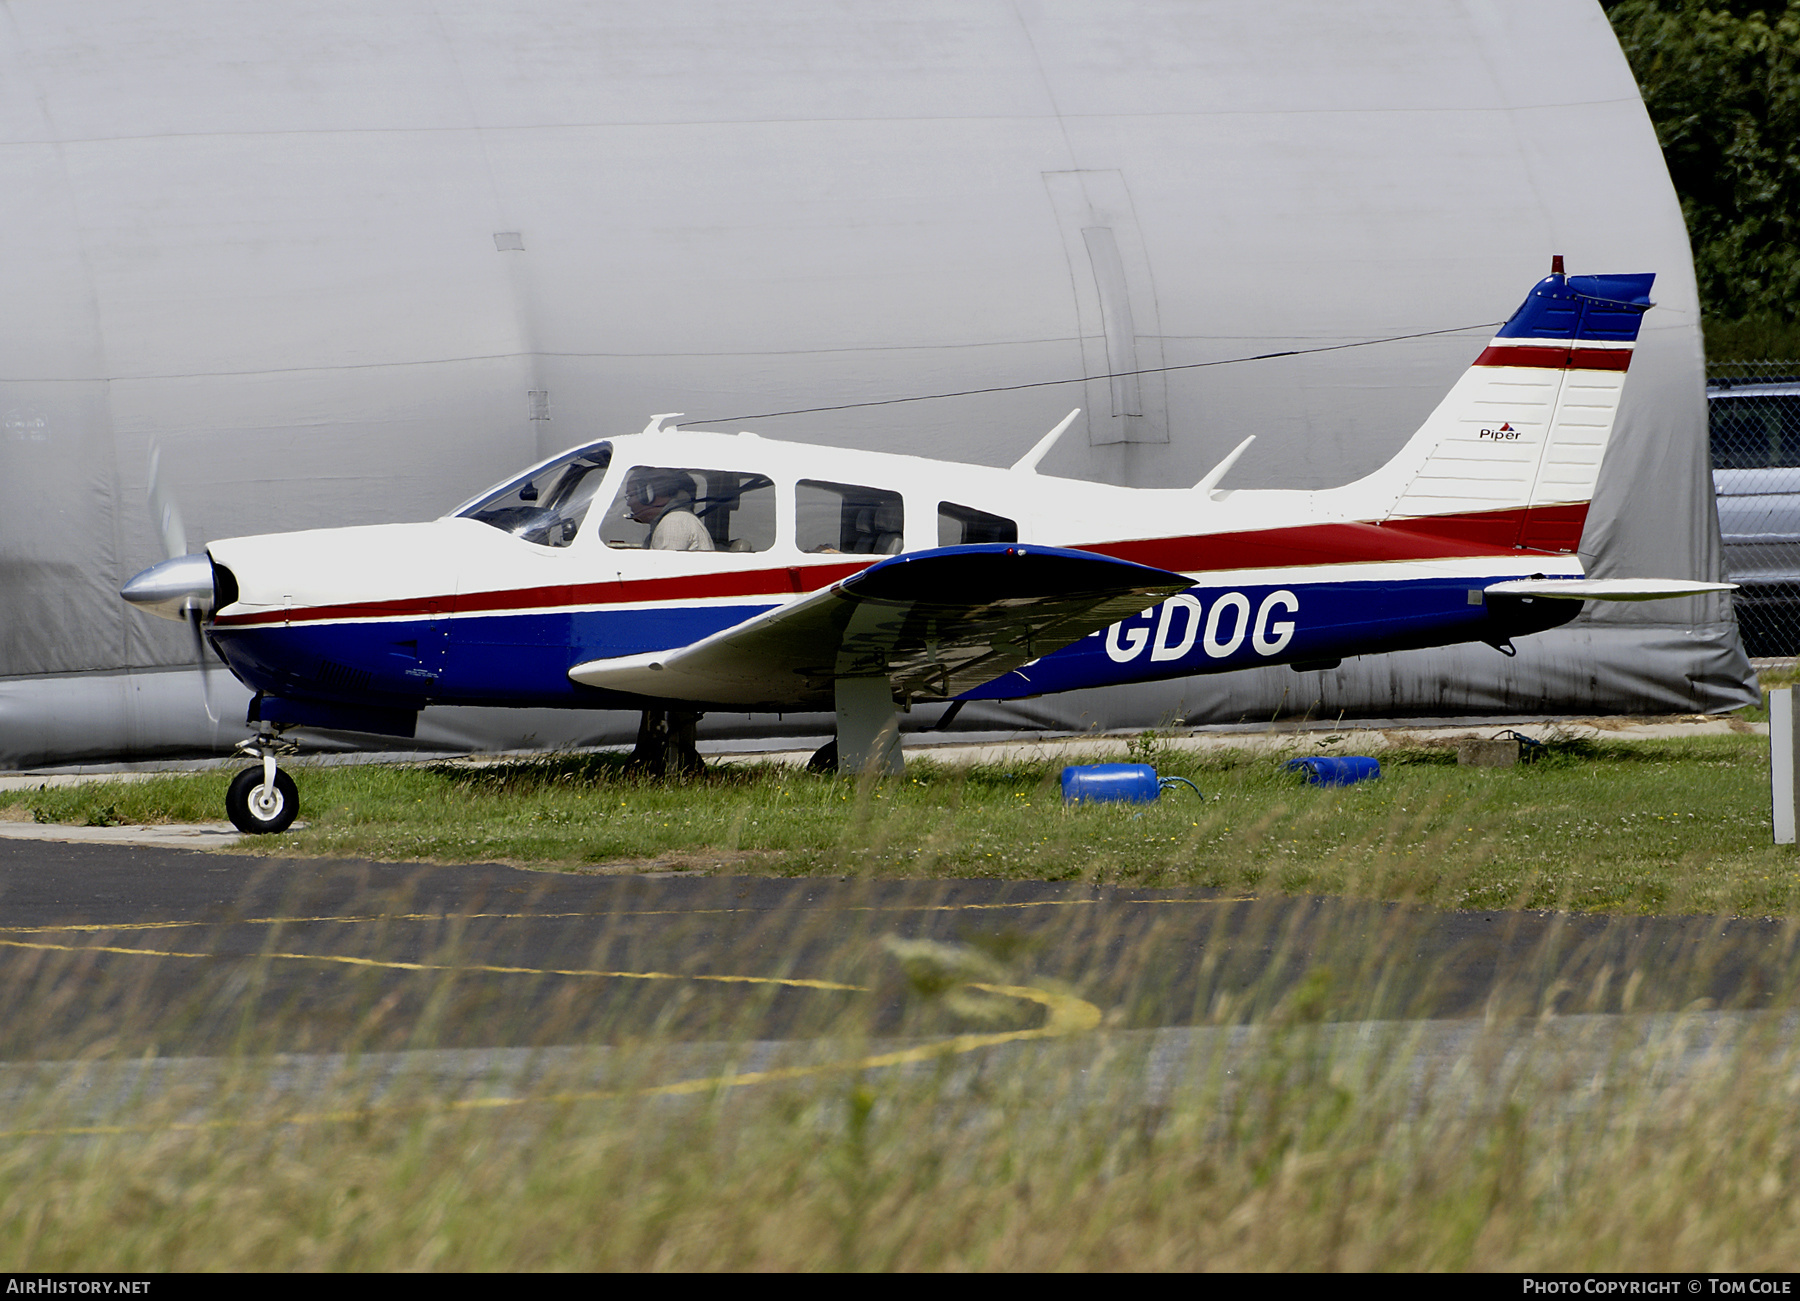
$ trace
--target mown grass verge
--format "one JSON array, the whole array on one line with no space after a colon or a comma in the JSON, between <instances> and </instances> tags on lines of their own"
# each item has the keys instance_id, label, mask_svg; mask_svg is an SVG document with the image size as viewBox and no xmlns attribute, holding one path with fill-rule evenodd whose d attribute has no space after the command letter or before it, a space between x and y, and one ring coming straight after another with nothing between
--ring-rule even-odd
<instances>
[{"instance_id":1,"label":"mown grass verge","mask_svg":"<svg viewBox=\"0 0 1800 1301\"><path fill-rule=\"evenodd\" d=\"M957 769L914 758L904 779L846 781L768 765L718 765L703 778L664 785L627 776L618 755L553 756L497 765L295 767L306 828L242 846L256 853L374 857L381 860L502 861L563 871L655 863L668 870L945 878L993 877L1215 887L1395 899L1456 908L1542 908L1659 913L1788 914L1800 889L1796 855L1770 843L1766 739L1730 736L1665 741L1555 742L1541 761L1502 770L1459 767L1450 748L1383 751L1384 779L1338 790L1308 787L1269 756L1230 750L1201 754L1144 740L1136 748L1164 773L1191 778L1207 798L1174 789L1154 805L1063 807L1058 786L1062 760ZM78 823L218 820L230 771L0 795L0 816Z\"/></svg>"}]
</instances>

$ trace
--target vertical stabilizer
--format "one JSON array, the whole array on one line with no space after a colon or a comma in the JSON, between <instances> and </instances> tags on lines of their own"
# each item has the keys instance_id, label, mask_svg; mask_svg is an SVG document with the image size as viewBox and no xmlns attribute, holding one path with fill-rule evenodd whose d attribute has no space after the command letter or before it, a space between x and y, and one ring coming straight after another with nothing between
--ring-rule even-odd
<instances>
[{"instance_id":1,"label":"vertical stabilizer","mask_svg":"<svg viewBox=\"0 0 1800 1301\"><path fill-rule=\"evenodd\" d=\"M1576 550L1611 430L1654 275L1568 276L1558 272L1542 279L1392 463L1344 490L1351 510L1391 527L1494 545L1558 551Z\"/></svg>"}]
</instances>

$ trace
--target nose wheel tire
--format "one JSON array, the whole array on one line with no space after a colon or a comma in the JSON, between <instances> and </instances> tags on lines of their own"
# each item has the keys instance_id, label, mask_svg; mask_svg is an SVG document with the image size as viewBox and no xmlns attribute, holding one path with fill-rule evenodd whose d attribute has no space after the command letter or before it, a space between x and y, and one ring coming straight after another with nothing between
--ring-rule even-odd
<instances>
[{"instance_id":1,"label":"nose wheel tire","mask_svg":"<svg viewBox=\"0 0 1800 1301\"><path fill-rule=\"evenodd\" d=\"M294 820L298 811L297 789L293 780L284 770L276 769L272 785L265 782L263 766L259 765L244 770L233 780L226 796L227 813L232 823L245 834L269 834L283 832Z\"/></svg>"}]
</instances>

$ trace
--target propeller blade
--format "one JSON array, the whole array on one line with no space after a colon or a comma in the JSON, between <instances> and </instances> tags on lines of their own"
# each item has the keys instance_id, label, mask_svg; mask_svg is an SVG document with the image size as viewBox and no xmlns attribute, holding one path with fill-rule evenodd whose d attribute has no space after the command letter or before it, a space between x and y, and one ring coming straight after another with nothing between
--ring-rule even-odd
<instances>
[{"instance_id":1,"label":"propeller blade","mask_svg":"<svg viewBox=\"0 0 1800 1301\"><path fill-rule=\"evenodd\" d=\"M200 670L203 702L209 721L216 724L220 721L213 704L210 689L210 673L203 629L204 610L196 606L189 606L186 621L192 632L195 656Z\"/></svg>"},{"instance_id":2,"label":"propeller blade","mask_svg":"<svg viewBox=\"0 0 1800 1301\"><path fill-rule=\"evenodd\" d=\"M125 599L163 617L180 618L191 630L194 655L200 671L203 703L209 720L216 725L220 719L211 699L210 675L203 623L210 611L213 592L211 562L205 555L190 557L184 523L178 505L162 483L159 446L153 442L149 451L148 504L165 553L165 561L131 580L121 594Z\"/></svg>"},{"instance_id":3,"label":"propeller blade","mask_svg":"<svg viewBox=\"0 0 1800 1301\"><path fill-rule=\"evenodd\" d=\"M166 558L171 559L188 554L185 529L180 511L172 496L164 491L160 475L160 447L152 442L150 450L148 490L150 512L159 532Z\"/></svg>"}]
</instances>

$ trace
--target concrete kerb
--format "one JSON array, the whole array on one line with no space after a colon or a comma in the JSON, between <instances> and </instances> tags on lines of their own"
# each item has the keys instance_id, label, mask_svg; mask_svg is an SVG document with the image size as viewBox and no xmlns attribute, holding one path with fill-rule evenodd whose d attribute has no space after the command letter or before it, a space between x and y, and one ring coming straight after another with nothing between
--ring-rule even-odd
<instances>
[{"instance_id":1,"label":"concrete kerb","mask_svg":"<svg viewBox=\"0 0 1800 1301\"><path fill-rule=\"evenodd\" d=\"M104 826L83 826L0 821L0 839L79 843L94 843L208 850L231 848L244 838L231 823L225 821L194 824L131 824Z\"/></svg>"},{"instance_id":2,"label":"concrete kerb","mask_svg":"<svg viewBox=\"0 0 1800 1301\"><path fill-rule=\"evenodd\" d=\"M1201 753L1235 749L1267 754L1378 754L1381 750L1427 746L1452 746L1463 738L1492 738L1517 729L1543 742L1575 740L1646 740L1738 734L1767 735L1769 725L1728 717L1696 715L1652 718L1620 717L1577 719L1523 718L1437 724L1360 721L1356 723L1284 725L1223 729L1143 729L1076 736L1018 738L977 743L927 740L917 734L906 737L906 755L912 759L928 759L951 767L1026 761L1115 761L1149 737L1156 751ZM805 765L811 750L784 750L751 754L707 755L709 761Z\"/></svg>"}]
</instances>

